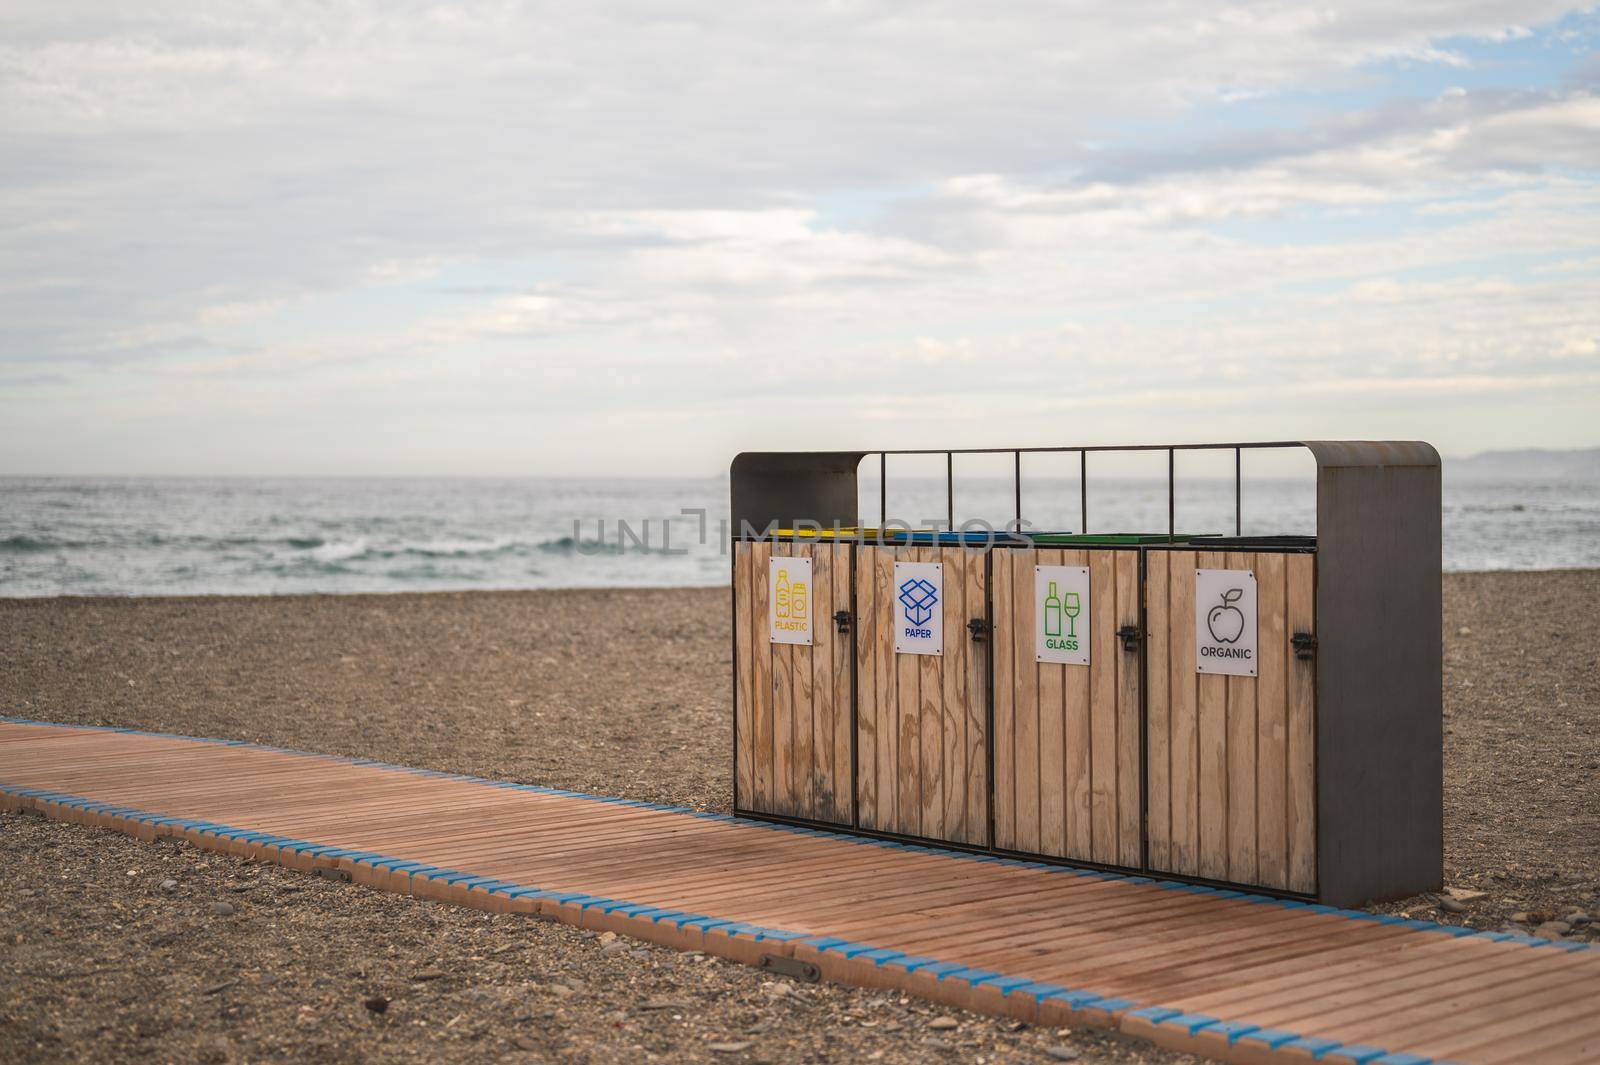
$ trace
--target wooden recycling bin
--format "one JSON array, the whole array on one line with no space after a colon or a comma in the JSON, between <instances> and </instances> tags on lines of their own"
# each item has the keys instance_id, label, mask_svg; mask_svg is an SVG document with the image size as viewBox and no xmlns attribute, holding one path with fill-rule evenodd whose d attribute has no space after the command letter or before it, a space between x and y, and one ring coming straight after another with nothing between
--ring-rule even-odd
<instances>
[{"instance_id":1,"label":"wooden recycling bin","mask_svg":"<svg viewBox=\"0 0 1600 1065\"><path fill-rule=\"evenodd\" d=\"M1260 890L1344 905L1438 889L1442 879L1442 735L1439 463L1426 443L1313 442L1034 450L1079 452L1086 481L1088 455L1101 450L1168 451L1168 533L1141 537L1017 536L990 545L814 532L859 525L856 471L866 452L739 455L732 467L735 808L741 814L839 827L859 832ZM1241 453L1304 446L1317 461L1317 535L1242 537ZM1174 455L1193 448L1235 451L1236 535L1179 537L1172 528ZM1017 515L1022 518L1021 450L1015 451ZM813 522L808 534L772 535Z\"/></svg>"},{"instance_id":2,"label":"wooden recycling bin","mask_svg":"<svg viewBox=\"0 0 1600 1065\"><path fill-rule=\"evenodd\" d=\"M736 797L742 811L841 825L854 824L853 771L852 643L849 623L835 623L834 613L850 610L853 547L841 543L796 541L792 539L736 543L734 552L735 672ZM805 625L806 642L772 641L768 617L779 612L770 601L777 570L789 603L781 612L790 624ZM802 562L805 573L782 568L787 558Z\"/></svg>"}]
</instances>

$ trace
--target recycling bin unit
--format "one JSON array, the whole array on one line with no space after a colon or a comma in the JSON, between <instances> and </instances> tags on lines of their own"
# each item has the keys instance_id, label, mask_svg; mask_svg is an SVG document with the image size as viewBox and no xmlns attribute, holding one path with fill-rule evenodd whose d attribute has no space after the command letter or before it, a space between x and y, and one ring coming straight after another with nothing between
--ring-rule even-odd
<instances>
[{"instance_id":1,"label":"recycling bin unit","mask_svg":"<svg viewBox=\"0 0 1600 1065\"><path fill-rule=\"evenodd\" d=\"M1442 739L1439 458L1426 443L1287 443L1016 449L1016 519L1022 512L1021 456L1025 450L1080 452L1083 468L1096 451L1168 451L1169 528L1163 533L971 535L861 529L855 473L864 457L898 452L743 453L732 464L735 810L746 815L1347 904L1437 889L1442 881ZM1183 450L1234 450L1236 507L1243 509L1239 458L1247 449L1305 447L1317 462L1317 524L1315 536L1239 536L1177 534L1172 524L1172 457Z\"/></svg>"}]
</instances>

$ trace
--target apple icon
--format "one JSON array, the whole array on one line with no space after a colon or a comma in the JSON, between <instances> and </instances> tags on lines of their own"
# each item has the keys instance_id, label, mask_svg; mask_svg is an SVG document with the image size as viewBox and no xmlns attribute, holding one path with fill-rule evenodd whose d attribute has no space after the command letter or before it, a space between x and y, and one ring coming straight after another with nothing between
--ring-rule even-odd
<instances>
[{"instance_id":1,"label":"apple icon","mask_svg":"<svg viewBox=\"0 0 1600 1065\"><path fill-rule=\"evenodd\" d=\"M1243 588L1236 588L1225 591L1222 595L1222 603L1209 611L1207 621L1212 637L1218 642L1231 644L1237 642L1243 631L1245 620L1243 613L1234 605L1243 595Z\"/></svg>"}]
</instances>

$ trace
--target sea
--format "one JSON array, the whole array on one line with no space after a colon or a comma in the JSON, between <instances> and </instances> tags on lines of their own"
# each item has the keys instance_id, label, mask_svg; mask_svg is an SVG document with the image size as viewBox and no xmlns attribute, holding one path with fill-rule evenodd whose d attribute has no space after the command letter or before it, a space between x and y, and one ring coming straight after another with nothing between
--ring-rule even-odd
<instances>
[{"instance_id":1,"label":"sea","mask_svg":"<svg viewBox=\"0 0 1600 1065\"><path fill-rule=\"evenodd\" d=\"M29 478L0 478L0 597L346 593L576 587L715 586L729 582L727 478L672 479L308 478ZM1446 475L1443 496L1443 569L1450 571L1600 568L1600 478L1453 479ZM1314 532L1314 484L1304 478L1253 478L1244 484L1237 516L1231 478L1181 482L1173 506L1177 532L1271 534ZM1164 479L1092 479L1088 499L1070 479L1028 481L1022 501L1027 528L1073 531L1096 532L1166 531L1168 519ZM919 528L951 517L943 478L893 478L884 496L875 480L862 478L860 511L873 524L881 515ZM1016 501L1009 478L960 481L953 506L956 525L1001 527L1013 519Z\"/></svg>"}]
</instances>

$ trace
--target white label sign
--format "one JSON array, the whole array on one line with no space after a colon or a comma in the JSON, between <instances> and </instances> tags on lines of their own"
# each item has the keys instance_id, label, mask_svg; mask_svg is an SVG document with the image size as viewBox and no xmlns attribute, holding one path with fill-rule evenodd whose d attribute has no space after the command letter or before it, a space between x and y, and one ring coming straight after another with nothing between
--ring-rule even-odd
<instances>
[{"instance_id":1,"label":"white label sign","mask_svg":"<svg viewBox=\"0 0 1600 1065\"><path fill-rule=\"evenodd\" d=\"M1090 590L1088 567L1036 566L1035 601L1036 661L1088 666L1090 662Z\"/></svg>"},{"instance_id":2,"label":"white label sign","mask_svg":"<svg viewBox=\"0 0 1600 1065\"><path fill-rule=\"evenodd\" d=\"M1195 630L1196 668L1198 673L1256 677L1258 661L1258 623L1256 582L1252 571L1240 570L1207 569L1195 571Z\"/></svg>"},{"instance_id":3,"label":"white label sign","mask_svg":"<svg viewBox=\"0 0 1600 1065\"><path fill-rule=\"evenodd\" d=\"M772 557L769 562L769 630L771 643L809 645L813 644L812 599L812 560L808 558L790 557Z\"/></svg>"},{"instance_id":4,"label":"white label sign","mask_svg":"<svg viewBox=\"0 0 1600 1065\"><path fill-rule=\"evenodd\" d=\"M894 615L896 653L942 655L944 602L942 579L942 563L895 562L894 567Z\"/></svg>"}]
</instances>

